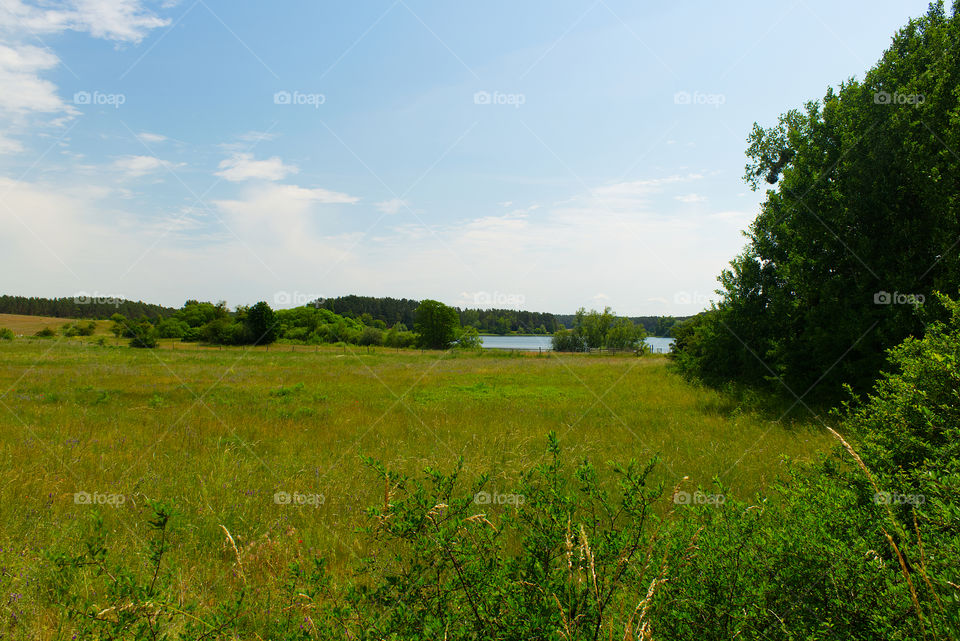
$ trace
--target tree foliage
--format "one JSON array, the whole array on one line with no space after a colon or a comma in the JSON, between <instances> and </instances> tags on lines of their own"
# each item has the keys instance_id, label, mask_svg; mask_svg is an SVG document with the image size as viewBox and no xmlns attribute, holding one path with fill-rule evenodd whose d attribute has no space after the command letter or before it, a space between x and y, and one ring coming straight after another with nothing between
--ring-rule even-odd
<instances>
[{"instance_id":1,"label":"tree foliage","mask_svg":"<svg viewBox=\"0 0 960 641\"><path fill-rule=\"evenodd\" d=\"M459 317L455 309L437 301L427 299L421 302L416 311L415 326L420 346L431 349L448 349L459 336L460 330Z\"/></svg>"},{"instance_id":2,"label":"tree foliage","mask_svg":"<svg viewBox=\"0 0 960 641\"><path fill-rule=\"evenodd\" d=\"M954 246L960 231L960 158L953 150L960 148L960 15L947 16L939 3L923 17L908 24L862 81L851 80L828 90L822 100L784 114L773 128L755 127L750 136L746 177L754 188L762 182L775 182L747 234L749 245L719 277L721 299L718 306L681 330L678 359L687 371L708 380L737 380L753 384L769 384L826 401L839 399L843 382L864 393L882 366L884 350L923 329L920 301L930 300L933 290L956 291L960 283L960 260Z\"/></svg>"},{"instance_id":3,"label":"tree foliage","mask_svg":"<svg viewBox=\"0 0 960 641\"><path fill-rule=\"evenodd\" d=\"M643 326L634 325L633 321L625 317L617 317L607 306L602 312L595 310L588 312L583 308L579 309L574 317L572 329L557 331L553 337L553 350L563 352L582 352L594 349L629 350L638 350L643 348L646 335Z\"/></svg>"}]
</instances>

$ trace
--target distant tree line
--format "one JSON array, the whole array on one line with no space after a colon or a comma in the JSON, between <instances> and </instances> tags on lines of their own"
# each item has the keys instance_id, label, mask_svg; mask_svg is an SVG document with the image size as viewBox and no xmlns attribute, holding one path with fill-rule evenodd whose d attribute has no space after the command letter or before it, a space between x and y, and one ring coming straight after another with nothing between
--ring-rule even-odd
<instances>
[{"instance_id":1,"label":"distant tree line","mask_svg":"<svg viewBox=\"0 0 960 641\"><path fill-rule=\"evenodd\" d=\"M510 334L551 334L565 328L574 328L576 321L576 314L557 314L519 310L460 308L456 307L461 327L475 327L481 333L505 335ZM383 321L387 327L400 322L411 328L415 321L415 313L421 301L410 299L398 299L387 297L373 297L350 295L341 297L317 299L312 305L332 311L344 317L357 319L369 324L369 319ZM670 337L673 326L691 317L653 316L629 317L635 325L641 325L649 336Z\"/></svg>"},{"instance_id":2,"label":"distant tree line","mask_svg":"<svg viewBox=\"0 0 960 641\"><path fill-rule=\"evenodd\" d=\"M121 314L127 318L138 319L142 318L157 319L172 315L176 309L147 303L116 298L80 295L71 297L54 298L30 297L4 295L0 297L0 313L65 318L109 319L113 314Z\"/></svg>"},{"instance_id":3,"label":"distant tree line","mask_svg":"<svg viewBox=\"0 0 960 641\"><path fill-rule=\"evenodd\" d=\"M364 346L411 347L416 346L433 349L444 349L454 346L473 348L480 347L480 336L474 327L461 327L457 310L436 301L426 300L419 304L414 313L415 332L399 321L390 327L364 312L359 319L341 316L329 310L311 305L290 309L274 311L266 302L229 309L225 302L214 303L189 300L183 306L164 319L130 319L119 313L113 315L111 330L117 338L129 338L131 347L155 348L160 338L219 345L265 345L280 341L285 343L314 345L340 343ZM77 332L86 331L87 325L78 325Z\"/></svg>"},{"instance_id":4,"label":"distant tree line","mask_svg":"<svg viewBox=\"0 0 960 641\"><path fill-rule=\"evenodd\" d=\"M504 335L513 333L532 334L550 334L563 327L556 315L547 313L500 309L463 309L453 306L458 315L460 325L464 327L474 327L478 332ZM327 309L347 318L363 320L367 318L383 321L388 327L400 322L410 328L414 325L416 312L421 302L413 299L398 299L387 297L370 297L350 295L341 297L319 299L312 304L318 307Z\"/></svg>"}]
</instances>

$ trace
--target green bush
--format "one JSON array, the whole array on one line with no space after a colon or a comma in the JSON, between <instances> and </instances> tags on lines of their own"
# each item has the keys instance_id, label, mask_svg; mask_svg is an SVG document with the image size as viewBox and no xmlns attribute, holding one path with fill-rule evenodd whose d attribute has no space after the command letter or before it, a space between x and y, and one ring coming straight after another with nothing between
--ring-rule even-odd
<instances>
[{"instance_id":1,"label":"green bush","mask_svg":"<svg viewBox=\"0 0 960 641\"><path fill-rule=\"evenodd\" d=\"M456 344L457 347L463 349L472 349L474 350L482 348L482 339L475 327L470 326L463 329L458 338Z\"/></svg>"},{"instance_id":2,"label":"green bush","mask_svg":"<svg viewBox=\"0 0 960 641\"><path fill-rule=\"evenodd\" d=\"M383 344L383 333L379 328L369 326L363 328L358 338L357 344L362 346L379 345Z\"/></svg>"},{"instance_id":3,"label":"green bush","mask_svg":"<svg viewBox=\"0 0 960 641\"><path fill-rule=\"evenodd\" d=\"M13 331L9 329L4 327L0 327L0 340L14 340L15 336Z\"/></svg>"},{"instance_id":4,"label":"green bush","mask_svg":"<svg viewBox=\"0 0 960 641\"><path fill-rule=\"evenodd\" d=\"M156 327L159 338L168 338L183 339L191 329L187 323L181 320L174 318L167 318L160 321Z\"/></svg>"},{"instance_id":5,"label":"green bush","mask_svg":"<svg viewBox=\"0 0 960 641\"><path fill-rule=\"evenodd\" d=\"M580 333L573 330L559 330L553 334L552 341L552 347L555 352L586 352L590 350L586 338Z\"/></svg>"},{"instance_id":6,"label":"green bush","mask_svg":"<svg viewBox=\"0 0 960 641\"><path fill-rule=\"evenodd\" d=\"M142 321L130 327L132 335L130 342L130 346L136 348L145 348L150 349L158 347L157 333L155 328L148 322Z\"/></svg>"},{"instance_id":7,"label":"green bush","mask_svg":"<svg viewBox=\"0 0 960 641\"><path fill-rule=\"evenodd\" d=\"M46 338L50 338L55 336L56 332L52 329L48 327L45 327L34 334L35 337Z\"/></svg>"}]
</instances>

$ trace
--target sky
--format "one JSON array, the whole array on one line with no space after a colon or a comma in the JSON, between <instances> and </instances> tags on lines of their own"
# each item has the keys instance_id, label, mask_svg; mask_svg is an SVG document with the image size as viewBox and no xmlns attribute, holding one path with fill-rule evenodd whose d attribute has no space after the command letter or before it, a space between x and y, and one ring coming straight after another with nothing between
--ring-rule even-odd
<instances>
[{"instance_id":1,"label":"sky","mask_svg":"<svg viewBox=\"0 0 960 641\"><path fill-rule=\"evenodd\" d=\"M908 19L923 14L928 3L915 0L649 3L624 0L546 0L463 2L404 0L243 2L235 0L71 0L60 2L0 1L0 294L53 297L126 298L179 307L187 299L226 301L232 306L265 300L277 309L344 294L434 299L463 307L501 307L560 313L609 306L622 315L690 315L710 306L721 270L745 245L744 233L764 196L743 184L746 139L755 121L764 126L851 77L862 78Z\"/></svg>"}]
</instances>

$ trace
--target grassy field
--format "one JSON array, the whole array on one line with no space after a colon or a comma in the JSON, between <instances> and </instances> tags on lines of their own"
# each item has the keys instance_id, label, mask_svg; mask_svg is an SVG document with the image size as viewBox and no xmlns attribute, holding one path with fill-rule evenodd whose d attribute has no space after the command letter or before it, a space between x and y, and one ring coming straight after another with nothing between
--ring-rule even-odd
<instances>
[{"instance_id":1,"label":"grassy field","mask_svg":"<svg viewBox=\"0 0 960 641\"><path fill-rule=\"evenodd\" d=\"M57 608L45 602L36 587L44 581L44 553L75 546L96 507L76 501L76 493L88 493L108 524L111 548L141 565L148 499L161 499L179 510L173 542L183 592L211 601L222 597L222 559L233 558L224 547L223 525L236 537L251 578L269 584L295 556L320 554L329 558L334 571L351 563L363 544L353 532L363 521L362 507L382 501L383 489L361 465L360 453L378 458L392 469L415 472L429 465L447 470L462 455L468 475L491 472L493 488L509 491L518 470L528 468L544 454L545 434L555 429L572 459L589 458L598 463L662 456L658 477L671 486L687 475L691 489L718 476L729 494L746 497L770 483L782 470L782 456L806 458L832 444L819 423L781 423L742 410L719 394L689 385L672 372L664 357L474 353L429 353L347 347L198 350L180 349L141 350L59 339L20 339L0 342L0 618L13 617L30 638L62 638L56 632ZM308 506L277 503L276 493L305 496Z\"/></svg>"}]
</instances>

